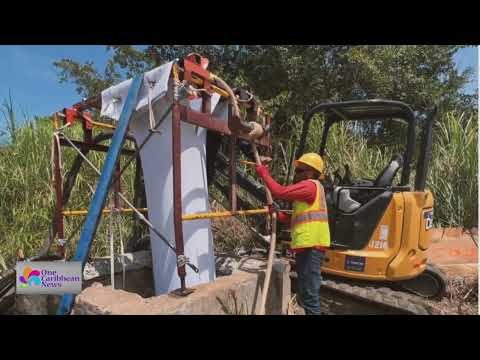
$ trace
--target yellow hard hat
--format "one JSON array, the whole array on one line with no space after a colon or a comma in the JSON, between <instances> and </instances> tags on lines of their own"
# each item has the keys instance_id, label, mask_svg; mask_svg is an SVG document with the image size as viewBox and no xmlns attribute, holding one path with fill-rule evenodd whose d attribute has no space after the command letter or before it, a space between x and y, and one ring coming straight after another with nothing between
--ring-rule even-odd
<instances>
[{"instance_id":1,"label":"yellow hard hat","mask_svg":"<svg viewBox=\"0 0 480 360\"><path fill-rule=\"evenodd\" d=\"M323 160L321 156L315 153L307 153L303 155L298 159L294 163L297 167L299 163L307 165L318 171L321 174L323 174L324 168L324 164Z\"/></svg>"}]
</instances>

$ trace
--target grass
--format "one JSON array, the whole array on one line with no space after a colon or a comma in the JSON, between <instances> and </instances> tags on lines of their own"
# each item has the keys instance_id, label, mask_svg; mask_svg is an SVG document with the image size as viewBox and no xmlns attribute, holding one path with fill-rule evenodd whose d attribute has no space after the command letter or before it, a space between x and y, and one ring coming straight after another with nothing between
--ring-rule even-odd
<instances>
[{"instance_id":1,"label":"grass","mask_svg":"<svg viewBox=\"0 0 480 360\"><path fill-rule=\"evenodd\" d=\"M11 265L18 250L22 249L26 257L34 256L44 241L48 237L53 215L55 201L52 180L51 152L53 127L49 119L45 118L29 122L16 130L16 142L1 148L0 153L0 226L0 255L4 262ZM93 170L84 163L76 181L66 208L71 209L88 208L89 202L93 195L98 177ZM103 256L108 254L109 248L106 234L108 222L108 217L103 217L98 229L96 239L93 244L91 252L92 256ZM133 166L126 173L122 183L122 190L128 198L132 198L133 188ZM63 176L65 176L76 155L73 149L62 147ZM66 218L65 225L65 233L67 237L81 224L83 217ZM132 217L126 216L120 218L120 226L124 241L129 235L131 228ZM96 152L92 152L87 157L100 169L106 154ZM81 127L74 127L65 132L71 138L81 138ZM68 244L68 250L70 254L76 249L75 243L79 236L77 231L72 242ZM120 248L117 237L116 249Z\"/></svg>"},{"instance_id":2,"label":"grass","mask_svg":"<svg viewBox=\"0 0 480 360\"><path fill-rule=\"evenodd\" d=\"M433 146L427 179L427 188L434 194L434 221L436 226L449 227L462 227L467 229L478 226L478 123L475 115L467 116L462 112L452 111L443 114L435 125L433 133ZM342 123L334 125L330 130L326 146L327 152L325 158L327 170L330 174L339 169L343 176L344 164L348 164L352 173L355 178L375 179L382 169L387 165L394 153L403 153L403 149L398 138L391 146L372 144L351 130L354 124ZM312 120L305 152L318 151L323 130L321 121ZM286 148L285 153L289 154L292 147L292 138L298 143L300 127L296 134L291 134L290 138L283 140L282 146ZM282 162L272 169L276 177L280 179L288 167L288 163ZM413 185L415 174L416 160L412 162L410 184ZM399 173L394 183L399 181ZM280 158L285 159L282 151ZM418 154L418 145L415 153ZM419 128L416 134L420 134Z\"/></svg>"},{"instance_id":3,"label":"grass","mask_svg":"<svg viewBox=\"0 0 480 360\"><path fill-rule=\"evenodd\" d=\"M52 184L51 156L53 127L49 118L26 121L24 125L17 126L11 99L4 104L4 115L10 123L9 127L10 135L9 143L0 146L0 269L11 266L19 248L28 257L35 255L48 235L53 215L54 203L54 191ZM444 114L434 129L434 141L427 186L433 193L435 198L434 219L437 226L458 226L469 228L478 226L478 189L477 118L453 111ZM332 172L348 163L355 178L367 178L374 179L389 161L393 153L399 150L398 146L387 147L369 142L343 123L332 127L328 140L326 161L327 171ZM229 252L242 246L248 248L254 245L254 236L239 219L220 219L213 222L216 250ZM301 118L291 118L297 131L284 135L281 125L276 136L278 140L274 146L274 162L271 166L273 175L282 183L285 179L290 158L301 132ZM84 163L75 183L67 209L87 208L93 195L98 175ZM91 256L104 256L110 254L106 231L109 217L102 217L91 251ZM312 121L306 151L318 151L322 130L321 121ZM134 165L122 177L122 190L129 199L133 199ZM122 216L118 223L125 244L132 231L133 216ZM74 150L63 147L62 156L64 177L76 155ZM65 220L65 233L67 237L81 224L83 217L75 217ZM106 154L93 152L87 156L97 167L101 167ZM81 128L77 126L65 131L70 138L81 138ZM69 255L74 251L79 235L77 231L68 246ZM255 177L253 167L245 167ZM115 247L119 249L117 236Z\"/></svg>"},{"instance_id":4,"label":"grass","mask_svg":"<svg viewBox=\"0 0 480 360\"><path fill-rule=\"evenodd\" d=\"M454 277L450 277L448 281L447 296L440 301L429 301L429 304L434 311L433 313L437 315L478 315L478 277L470 277L468 278L458 276Z\"/></svg>"},{"instance_id":5,"label":"grass","mask_svg":"<svg viewBox=\"0 0 480 360\"><path fill-rule=\"evenodd\" d=\"M17 125L16 114L14 105L12 97L9 91L9 97L3 101L2 106L0 110L4 118L5 122L7 126L7 130L6 134L10 136L11 142L15 144L16 140Z\"/></svg>"},{"instance_id":6,"label":"grass","mask_svg":"<svg viewBox=\"0 0 480 360\"><path fill-rule=\"evenodd\" d=\"M474 116L467 117L462 113L451 112L444 115L443 119L435 128L431 169L428 175L427 183L432 191L436 202L434 219L441 225L467 228L478 227L478 121Z\"/></svg>"}]
</instances>

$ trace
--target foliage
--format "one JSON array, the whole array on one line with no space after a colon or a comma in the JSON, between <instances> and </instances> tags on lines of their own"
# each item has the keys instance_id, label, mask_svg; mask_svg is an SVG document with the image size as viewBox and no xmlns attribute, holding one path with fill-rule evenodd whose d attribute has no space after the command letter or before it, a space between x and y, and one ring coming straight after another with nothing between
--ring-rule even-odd
<instances>
[{"instance_id":1,"label":"foliage","mask_svg":"<svg viewBox=\"0 0 480 360\"><path fill-rule=\"evenodd\" d=\"M35 256L49 234L53 217L55 198L52 182L52 166L51 159L53 126L50 118L41 118L17 128L16 142L5 146L0 149L0 217L0 253L3 259L10 265L18 249L22 249L26 257ZM92 169L84 163L78 176L66 209L74 209L87 208L92 197L98 177ZM108 254L109 248L107 239L108 217L103 216L91 252L91 256L104 256ZM83 217L72 217L65 220L65 235L72 238L68 245L69 255L74 251L79 235L79 231L73 232L82 224ZM122 190L128 198L133 198L134 167L130 167L126 172L122 182ZM63 174L64 178L76 155L73 149L62 147ZM132 217L123 216L119 223L125 243L131 231ZM106 154L96 152L92 152L87 156L97 168L101 168ZM65 132L71 138L81 138L81 127L76 126ZM119 241L117 237L115 248L119 250Z\"/></svg>"}]
</instances>

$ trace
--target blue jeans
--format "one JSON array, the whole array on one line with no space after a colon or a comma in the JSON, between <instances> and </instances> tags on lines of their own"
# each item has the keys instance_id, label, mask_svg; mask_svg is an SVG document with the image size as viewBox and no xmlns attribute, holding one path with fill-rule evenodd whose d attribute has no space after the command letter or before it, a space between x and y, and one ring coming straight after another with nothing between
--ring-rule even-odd
<instances>
[{"instance_id":1,"label":"blue jeans","mask_svg":"<svg viewBox=\"0 0 480 360\"><path fill-rule=\"evenodd\" d=\"M323 263L325 255L323 251L313 248L309 248L300 252L295 255L296 263L297 281L296 292L299 305L305 310L306 315L320 315L320 289L322 277L321 276L321 267Z\"/></svg>"}]
</instances>

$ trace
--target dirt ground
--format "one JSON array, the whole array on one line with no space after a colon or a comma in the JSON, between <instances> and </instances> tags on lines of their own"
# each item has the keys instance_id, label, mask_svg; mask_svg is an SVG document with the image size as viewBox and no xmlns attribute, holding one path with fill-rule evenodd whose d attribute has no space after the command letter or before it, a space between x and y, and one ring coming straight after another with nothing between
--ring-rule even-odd
<instances>
[{"instance_id":1,"label":"dirt ground","mask_svg":"<svg viewBox=\"0 0 480 360\"><path fill-rule=\"evenodd\" d=\"M445 229L435 229L432 238L432 244L429 249L429 260L437 265L447 274L449 281L446 297L440 301L429 301L434 314L447 315L479 315L478 300L478 272L479 268L478 261L478 229L465 230L460 228L447 228Z\"/></svg>"},{"instance_id":2,"label":"dirt ground","mask_svg":"<svg viewBox=\"0 0 480 360\"><path fill-rule=\"evenodd\" d=\"M434 315L479 315L478 300L478 279L471 279L460 277L449 277L449 285L447 295L442 301L428 301Z\"/></svg>"}]
</instances>

